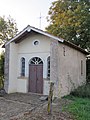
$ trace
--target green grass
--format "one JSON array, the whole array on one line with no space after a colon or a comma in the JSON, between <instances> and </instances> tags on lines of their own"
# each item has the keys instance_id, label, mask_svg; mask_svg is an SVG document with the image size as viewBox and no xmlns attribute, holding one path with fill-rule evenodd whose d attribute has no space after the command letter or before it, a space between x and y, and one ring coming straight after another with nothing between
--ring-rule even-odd
<instances>
[{"instance_id":1,"label":"green grass","mask_svg":"<svg viewBox=\"0 0 90 120\"><path fill-rule=\"evenodd\" d=\"M72 103L65 107L65 111L66 110L72 114L74 116L75 120L90 120L90 83L88 83L79 87L73 91L72 90L71 95L64 97L67 99L73 100L72 101Z\"/></svg>"},{"instance_id":2,"label":"green grass","mask_svg":"<svg viewBox=\"0 0 90 120\"><path fill-rule=\"evenodd\" d=\"M73 102L64 108L64 110L69 112L74 116L75 120L90 120L90 99L88 98L82 98L70 96L69 96L65 98L70 99L73 101Z\"/></svg>"}]
</instances>

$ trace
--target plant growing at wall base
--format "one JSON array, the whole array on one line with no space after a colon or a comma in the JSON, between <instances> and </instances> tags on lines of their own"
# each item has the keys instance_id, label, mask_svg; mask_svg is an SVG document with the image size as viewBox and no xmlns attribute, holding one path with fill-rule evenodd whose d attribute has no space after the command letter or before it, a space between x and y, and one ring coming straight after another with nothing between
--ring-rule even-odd
<instances>
[{"instance_id":1,"label":"plant growing at wall base","mask_svg":"<svg viewBox=\"0 0 90 120\"><path fill-rule=\"evenodd\" d=\"M84 98L90 98L90 83L87 83L83 85L78 87L77 89L73 89L75 90L71 92L71 95Z\"/></svg>"},{"instance_id":2,"label":"plant growing at wall base","mask_svg":"<svg viewBox=\"0 0 90 120\"><path fill-rule=\"evenodd\" d=\"M0 88L3 88L4 84L4 54L3 52L0 56Z\"/></svg>"}]
</instances>

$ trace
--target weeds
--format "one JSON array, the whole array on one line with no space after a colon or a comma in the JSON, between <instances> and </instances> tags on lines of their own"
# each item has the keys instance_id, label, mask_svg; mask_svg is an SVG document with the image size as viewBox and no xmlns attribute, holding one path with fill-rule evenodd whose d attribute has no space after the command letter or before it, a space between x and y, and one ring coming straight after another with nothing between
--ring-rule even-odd
<instances>
[{"instance_id":1,"label":"weeds","mask_svg":"<svg viewBox=\"0 0 90 120\"><path fill-rule=\"evenodd\" d=\"M75 120L90 120L90 83L88 83L84 85L79 87L72 92L71 93L69 96L64 97L65 99L69 99L72 100L72 103L66 106L64 109L65 110L71 113L75 118Z\"/></svg>"},{"instance_id":2,"label":"weeds","mask_svg":"<svg viewBox=\"0 0 90 120\"><path fill-rule=\"evenodd\" d=\"M86 98L84 97L90 98L90 83L87 83L87 84L80 86L76 89L70 93L71 95L79 97Z\"/></svg>"},{"instance_id":3,"label":"weeds","mask_svg":"<svg viewBox=\"0 0 90 120\"><path fill-rule=\"evenodd\" d=\"M66 98L71 99L72 99L73 102L65 107L64 110L66 110L72 114L76 120L90 120L90 99L88 98L80 98L72 96L70 96Z\"/></svg>"}]
</instances>

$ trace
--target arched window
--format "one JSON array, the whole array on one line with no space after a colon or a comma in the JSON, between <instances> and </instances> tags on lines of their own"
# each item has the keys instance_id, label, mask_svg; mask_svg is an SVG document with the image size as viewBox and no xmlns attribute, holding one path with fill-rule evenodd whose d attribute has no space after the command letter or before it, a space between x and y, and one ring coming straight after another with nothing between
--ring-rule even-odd
<instances>
[{"instance_id":1,"label":"arched window","mask_svg":"<svg viewBox=\"0 0 90 120\"><path fill-rule=\"evenodd\" d=\"M30 64L36 64L34 65L43 64L43 60L42 62L41 58L37 57L35 57L30 60Z\"/></svg>"},{"instance_id":2,"label":"arched window","mask_svg":"<svg viewBox=\"0 0 90 120\"><path fill-rule=\"evenodd\" d=\"M50 55L47 59L47 76L50 80Z\"/></svg>"},{"instance_id":3,"label":"arched window","mask_svg":"<svg viewBox=\"0 0 90 120\"><path fill-rule=\"evenodd\" d=\"M23 56L21 59L21 76L25 76L25 58Z\"/></svg>"}]
</instances>

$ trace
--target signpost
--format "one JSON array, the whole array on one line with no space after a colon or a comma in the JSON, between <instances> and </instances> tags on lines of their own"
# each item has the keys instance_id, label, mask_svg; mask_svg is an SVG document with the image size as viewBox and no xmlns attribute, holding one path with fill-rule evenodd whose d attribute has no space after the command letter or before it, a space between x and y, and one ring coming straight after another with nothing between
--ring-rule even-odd
<instances>
[{"instance_id":1,"label":"signpost","mask_svg":"<svg viewBox=\"0 0 90 120\"><path fill-rule=\"evenodd\" d=\"M48 107L47 108L48 114L51 114L52 112L52 100L54 87L54 83L52 82L50 82L50 89L48 99Z\"/></svg>"}]
</instances>

